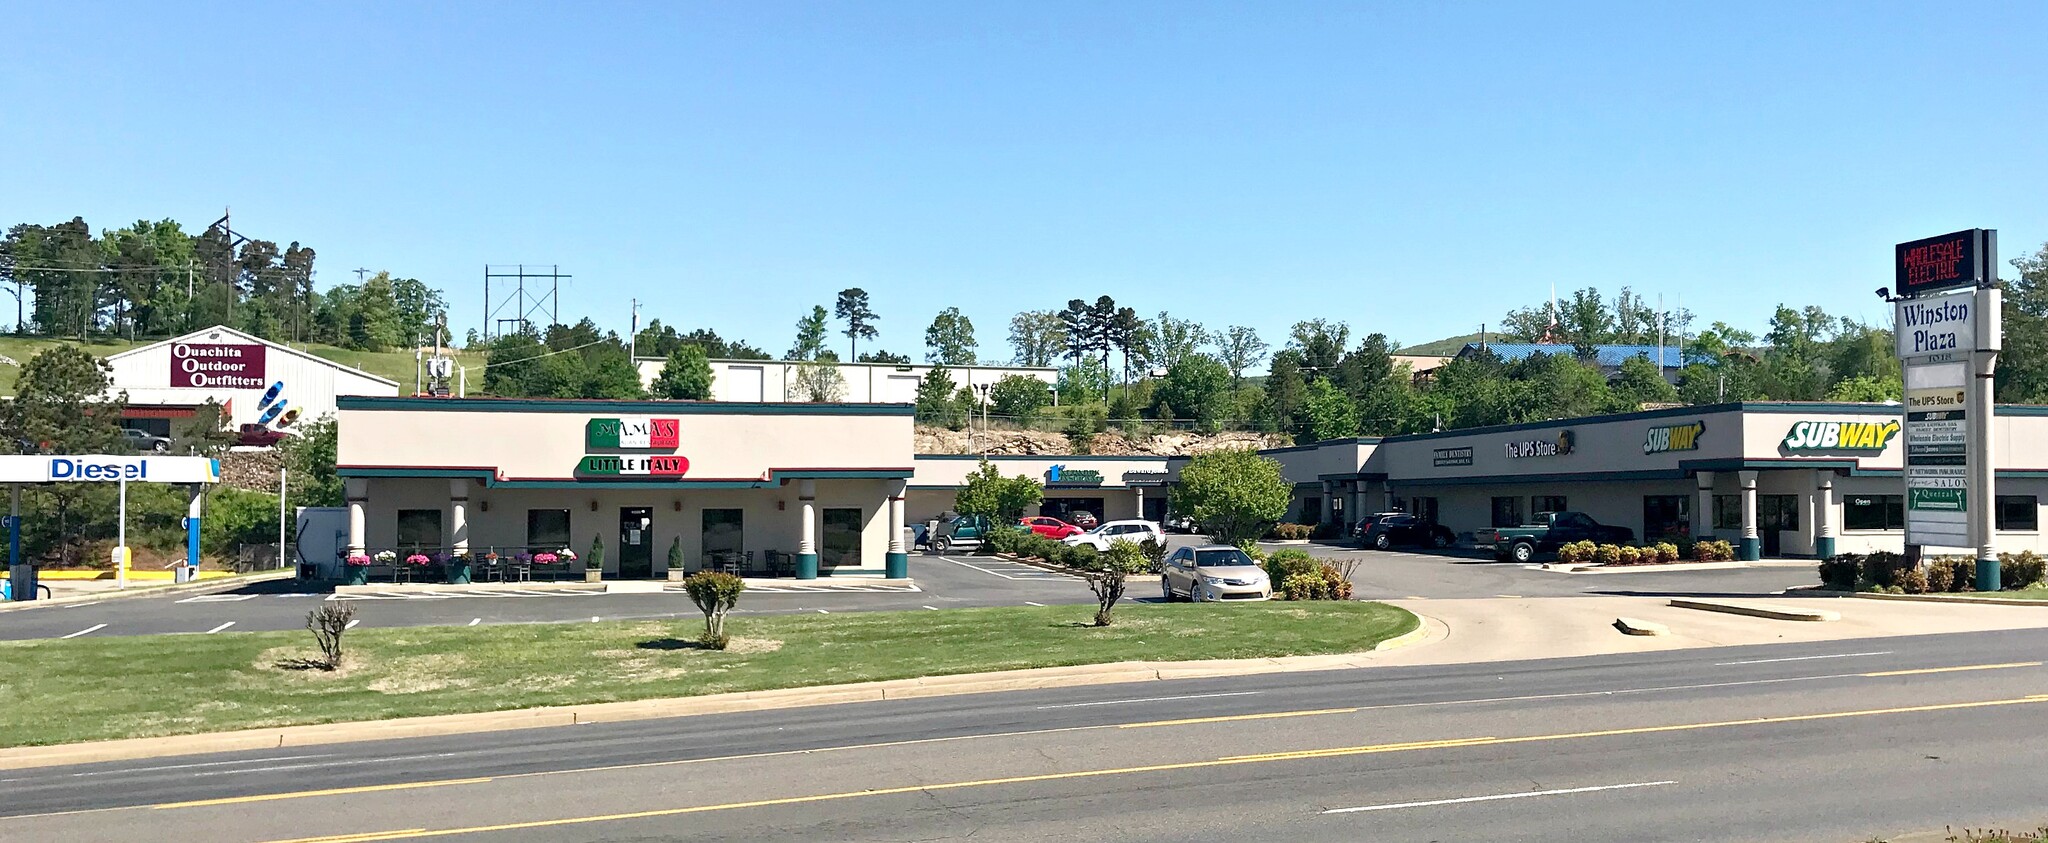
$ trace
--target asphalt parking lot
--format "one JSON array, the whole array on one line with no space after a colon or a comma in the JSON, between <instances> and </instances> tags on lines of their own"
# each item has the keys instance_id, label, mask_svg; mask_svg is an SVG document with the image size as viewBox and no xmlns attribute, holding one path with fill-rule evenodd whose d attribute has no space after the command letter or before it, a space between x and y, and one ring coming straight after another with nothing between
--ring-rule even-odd
<instances>
[{"instance_id":1,"label":"asphalt parking lot","mask_svg":"<svg viewBox=\"0 0 2048 843\"><path fill-rule=\"evenodd\" d=\"M682 593L605 594L593 589L554 591L505 587L458 595L392 592L339 598L326 588L287 581L264 582L212 594L185 593L31 607L0 612L0 641L153 634L205 634L302 628L307 612L327 601L346 600L365 626L469 625L699 618L699 613ZM1697 571L1645 571L1615 574L1569 574L1531 569L1470 554L1359 550L1323 545L1301 547L1318 557L1354 562L1352 576L1360 599L1520 598L1642 594L1768 594L1817 581L1812 565ZM822 580L801 590L756 590L743 597L738 614L824 613L885 610L934 610L985 606L1087 604L1094 600L1084 581L1075 576L985 556L916 554L911 557L912 585L870 579ZM1158 600L1157 586L1135 583L1126 599ZM1197 537L1171 536L1170 547L1201 543Z\"/></svg>"}]
</instances>

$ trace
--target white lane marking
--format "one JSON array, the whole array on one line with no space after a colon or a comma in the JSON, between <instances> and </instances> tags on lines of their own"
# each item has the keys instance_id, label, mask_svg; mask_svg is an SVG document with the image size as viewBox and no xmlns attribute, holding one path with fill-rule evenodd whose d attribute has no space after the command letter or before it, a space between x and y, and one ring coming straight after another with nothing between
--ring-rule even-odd
<instances>
[{"instance_id":1,"label":"white lane marking","mask_svg":"<svg viewBox=\"0 0 2048 843\"><path fill-rule=\"evenodd\" d=\"M182 599L175 602L180 603L225 602L236 602L256 598L257 594L208 594Z\"/></svg>"},{"instance_id":2,"label":"white lane marking","mask_svg":"<svg viewBox=\"0 0 2048 843\"><path fill-rule=\"evenodd\" d=\"M1257 691L1246 691L1244 692L1232 692L1130 699L1036 706L1038 710L1056 709L1152 702L1157 702L1256 695L1264 692Z\"/></svg>"},{"instance_id":3,"label":"white lane marking","mask_svg":"<svg viewBox=\"0 0 2048 843\"><path fill-rule=\"evenodd\" d=\"M821 609L816 609L815 612L822 614L830 614L829 610Z\"/></svg>"},{"instance_id":4,"label":"white lane marking","mask_svg":"<svg viewBox=\"0 0 2048 843\"><path fill-rule=\"evenodd\" d=\"M100 605L103 601L93 601L89 602L69 605L63 608L82 608Z\"/></svg>"},{"instance_id":5,"label":"white lane marking","mask_svg":"<svg viewBox=\"0 0 2048 843\"><path fill-rule=\"evenodd\" d=\"M1824 655L1748 660L1723 663L1718 663L1714 666L1729 666L1814 660L1889 655L1893 651L1880 651L1874 652Z\"/></svg>"},{"instance_id":6,"label":"white lane marking","mask_svg":"<svg viewBox=\"0 0 2048 843\"><path fill-rule=\"evenodd\" d=\"M1561 795L1672 785L1676 781L1644 782L1491 795L1343 808L1326 810L1320 813L1327 815L1458 804Z\"/></svg>"},{"instance_id":7,"label":"white lane marking","mask_svg":"<svg viewBox=\"0 0 2048 843\"><path fill-rule=\"evenodd\" d=\"M600 616L593 616L590 618L590 622L595 623L600 622Z\"/></svg>"},{"instance_id":8,"label":"white lane marking","mask_svg":"<svg viewBox=\"0 0 2048 843\"><path fill-rule=\"evenodd\" d=\"M352 629L361 623L361 619L352 619L345 625L345 629Z\"/></svg>"},{"instance_id":9,"label":"white lane marking","mask_svg":"<svg viewBox=\"0 0 2048 843\"><path fill-rule=\"evenodd\" d=\"M207 631L207 634L215 634L234 626L236 622L230 621L222 624Z\"/></svg>"},{"instance_id":10,"label":"white lane marking","mask_svg":"<svg viewBox=\"0 0 2048 843\"><path fill-rule=\"evenodd\" d=\"M925 605L921 607L928 610L934 610L934 611L938 610L937 607L932 606L928 605Z\"/></svg>"},{"instance_id":11,"label":"white lane marking","mask_svg":"<svg viewBox=\"0 0 2048 843\"><path fill-rule=\"evenodd\" d=\"M106 627L107 623L100 623L77 632L59 637L65 639L69 639L79 637L93 632Z\"/></svg>"},{"instance_id":12,"label":"white lane marking","mask_svg":"<svg viewBox=\"0 0 2048 843\"><path fill-rule=\"evenodd\" d=\"M70 777L86 777L200 768L314 759L332 757L332 753L294 756L197 763L90 771L66 774ZM6 782L24 781L30 779L7 779Z\"/></svg>"},{"instance_id":13,"label":"white lane marking","mask_svg":"<svg viewBox=\"0 0 2048 843\"><path fill-rule=\"evenodd\" d=\"M473 618L466 626L475 626L479 624L482 618Z\"/></svg>"},{"instance_id":14,"label":"white lane marking","mask_svg":"<svg viewBox=\"0 0 2048 843\"><path fill-rule=\"evenodd\" d=\"M1046 604L1039 603L1031 601L1024 601L1025 605L1044 607Z\"/></svg>"}]
</instances>

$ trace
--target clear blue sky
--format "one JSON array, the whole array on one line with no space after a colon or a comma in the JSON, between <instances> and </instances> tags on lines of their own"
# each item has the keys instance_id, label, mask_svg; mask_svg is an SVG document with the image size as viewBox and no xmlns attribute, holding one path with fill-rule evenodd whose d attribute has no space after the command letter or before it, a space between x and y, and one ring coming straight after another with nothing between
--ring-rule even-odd
<instances>
[{"instance_id":1,"label":"clear blue sky","mask_svg":"<svg viewBox=\"0 0 2048 843\"><path fill-rule=\"evenodd\" d=\"M1715 318L1757 327L1779 301L1879 320L1893 242L1974 226L1999 228L2004 258L2048 242L2048 4L1758 4L1072 3L663 3L535 5L498 3L425 4L13 6L0 71L0 223L85 218L98 229L166 215L201 228L229 205L248 234L315 246L322 286L350 281L357 266L417 277L446 291L457 331L480 323L484 263L557 263L573 275L562 310L623 331L632 296L649 316L785 350L798 315L848 285L868 288L882 317L878 347L922 357L922 331L939 308L959 305L977 325L984 357L1005 357L1009 315L1106 293L1150 316L1163 309L1216 326L1252 324L1276 344L1294 320L1324 316L1413 343L1471 331L1558 288L1631 286Z\"/></svg>"}]
</instances>

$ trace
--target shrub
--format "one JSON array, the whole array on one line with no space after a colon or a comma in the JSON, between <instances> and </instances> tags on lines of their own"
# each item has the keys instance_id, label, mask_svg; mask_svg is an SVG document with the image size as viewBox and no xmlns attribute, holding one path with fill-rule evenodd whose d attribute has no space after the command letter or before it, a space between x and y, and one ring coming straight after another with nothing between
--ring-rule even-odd
<instances>
[{"instance_id":1,"label":"shrub","mask_svg":"<svg viewBox=\"0 0 2048 843\"><path fill-rule=\"evenodd\" d=\"M730 640L725 631L726 616L735 606L740 595L746 588L746 584L739 577L719 572L705 571L687 577L684 581L685 591L705 615L705 630L698 642L706 649L725 650Z\"/></svg>"},{"instance_id":2,"label":"shrub","mask_svg":"<svg viewBox=\"0 0 2048 843\"><path fill-rule=\"evenodd\" d=\"M343 655L342 638L355 616L354 607L346 603L326 605L310 612L307 617L307 627L314 635L322 656L316 664L320 669L331 671L339 668Z\"/></svg>"},{"instance_id":3,"label":"shrub","mask_svg":"<svg viewBox=\"0 0 2048 843\"><path fill-rule=\"evenodd\" d=\"M982 551L989 553L1017 554L1024 546L1026 537L1037 535L1026 530L1013 529L1000 527L992 529L982 544Z\"/></svg>"},{"instance_id":4,"label":"shrub","mask_svg":"<svg viewBox=\"0 0 2048 843\"><path fill-rule=\"evenodd\" d=\"M1943 565L1951 570L1951 592L1966 592L1973 591L1975 587L1975 560L1968 558L1946 558L1936 560L1935 564Z\"/></svg>"},{"instance_id":5,"label":"shrub","mask_svg":"<svg viewBox=\"0 0 2048 843\"><path fill-rule=\"evenodd\" d=\"M1675 563L1681 558L1678 547L1674 544L1669 542L1663 542L1655 545L1658 556L1657 561L1664 563Z\"/></svg>"},{"instance_id":6,"label":"shrub","mask_svg":"<svg viewBox=\"0 0 2048 843\"><path fill-rule=\"evenodd\" d=\"M1281 589L1287 600L1314 600L1329 599L1329 583L1320 573L1310 572L1289 574L1282 582Z\"/></svg>"},{"instance_id":7,"label":"shrub","mask_svg":"<svg viewBox=\"0 0 2048 843\"><path fill-rule=\"evenodd\" d=\"M1629 546L1617 547L1617 559L1616 564L1623 565L1635 565L1641 562L1642 554L1641 549Z\"/></svg>"},{"instance_id":8,"label":"shrub","mask_svg":"<svg viewBox=\"0 0 2048 843\"><path fill-rule=\"evenodd\" d=\"M1287 541L1308 539L1318 528L1305 524L1283 522L1275 525L1269 530L1268 535L1272 540L1280 540Z\"/></svg>"},{"instance_id":9,"label":"shrub","mask_svg":"<svg viewBox=\"0 0 2048 843\"><path fill-rule=\"evenodd\" d=\"M1322 563L1319 568L1319 573L1326 583L1326 599L1345 601L1352 599L1353 593L1353 584L1350 579L1351 570L1356 566L1356 560L1349 560L1340 567L1329 563Z\"/></svg>"},{"instance_id":10,"label":"shrub","mask_svg":"<svg viewBox=\"0 0 2048 843\"><path fill-rule=\"evenodd\" d=\"M1098 599L1098 611L1094 617L1094 625L1100 627L1112 625L1112 609L1124 593L1127 576L1144 570L1149 563L1142 548L1135 543L1127 541L1112 542L1107 551L1100 554L1095 553L1092 547L1075 547L1076 551L1087 551L1084 556L1090 589Z\"/></svg>"},{"instance_id":11,"label":"shrub","mask_svg":"<svg viewBox=\"0 0 2048 843\"><path fill-rule=\"evenodd\" d=\"M1926 581L1926 591L1930 593L1944 593L1952 590L1956 571L1955 566L1941 561L1934 561L1927 566L1924 572L1924 577Z\"/></svg>"},{"instance_id":12,"label":"shrub","mask_svg":"<svg viewBox=\"0 0 2048 843\"><path fill-rule=\"evenodd\" d=\"M2008 590L2016 590L2039 584L2048 573L2048 561L2029 550L2015 554L2009 553L2000 555L2001 587Z\"/></svg>"},{"instance_id":13,"label":"shrub","mask_svg":"<svg viewBox=\"0 0 2048 843\"><path fill-rule=\"evenodd\" d=\"M1930 589L1930 580L1928 575L1924 570L1914 567L1902 567L1895 570L1893 587L1906 594L1924 594Z\"/></svg>"},{"instance_id":14,"label":"shrub","mask_svg":"<svg viewBox=\"0 0 2048 843\"><path fill-rule=\"evenodd\" d=\"M1599 544L1593 549L1592 559L1596 564L1605 565L1613 565L1619 561L1621 548L1611 544Z\"/></svg>"},{"instance_id":15,"label":"shrub","mask_svg":"<svg viewBox=\"0 0 2048 843\"><path fill-rule=\"evenodd\" d=\"M1697 549L1698 542L1691 539L1682 539L1675 545L1678 552L1673 561L1680 559L1697 559L1698 547Z\"/></svg>"},{"instance_id":16,"label":"shrub","mask_svg":"<svg viewBox=\"0 0 2048 843\"><path fill-rule=\"evenodd\" d=\"M1266 559L1266 555L1257 545L1255 541L1249 540L1240 540L1233 545L1256 562L1262 562Z\"/></svg>"},{"instance_id":17,"label":"shrub","mask_svg":"<svg viewBox=\"0 0 2048 843\"><path fill-rule=\"evenodd\" d=\"M584 565L583 570L602 570L605 552L605 547L600 534L593 537L590 550Z\"/></svg>"},{"instance_id":18,"label":"shrub","mask_svg":"<svg viewBox=\"0 0 2048 843\"><path fill-rule=\"evenodd\" d=\"M1307 538L1322 539L1340 538L1343 532L1341 523L1334 521L1329 522L1320 522L1312 526L1310 534Z\"/></svg>"},{"instance_id":19,"label":"shrub","mask_svg":"<svg viewBox=\"0 0 2048 843\"><path fill-rule=\"evenodd\" d=\"M1082 545L1062 546L1063 556L1061 563L1078 570L1088 570L1096 564L1099 554L1092 546ZM1129 544L1127 541L1119 544Z\"/></svg>"},{"instance_id":20,"label":"shrub","mask_svg":"<svg viewBox=\"0 0 2048 843\"><path fill-rule=\"evenodd\" d=\"M1288 580L1298 574L1319 576L1319 563L1307 552L1297 549L1288 548L1275 551L1261 563L1268 575L1270 582L1283 591Z\"/></svg>"},{"instance_id":21,"label":"shrub","mask_svg":"<svg viewBox=\"0 0 2048 843\"><path fill-rule=\"evenodd\" d=\"M1167 549L1159 542L1147 539L1140 543L1140 548L1146 556L1149 572L1154 573L1160 573L1163 569Z\"/></svg>"},{"instance_id":22,"label":"shrub","mask_svg":"<svg viewBox=\"0 0 2048 843\"><path fill-rule=\"evenodd\" d=\"M1558 562L1571 565L1585 564L1592 561L1596 544L1590 541L1582 540L1561 546L1557 553Z\"/></svg>"},{"instance_id":23,"label":"shrub","mask_svg":"<svg viewBox=\"0 0 2048 843\"><path fill-rule=\"evenodd\" d=\"M1723 540L1708 540L1695 543L1694 558L1698 561L1706 562L1711 561L1729 561L1734 559L1734 548L1730 542Z\"/></svg>"},{"instance_id":24,"label":"shrub","mask_svg":"<svg viewBox=\"0 0 2048 843\"><path fill-rule=\"evenodd\" d=\"M1818 566L1819 577L1824 585L1839 590L1853 590L1857 585L1862 557L1856 554L1838 554L1820 562Z\"/></svg>"}]
</instances>

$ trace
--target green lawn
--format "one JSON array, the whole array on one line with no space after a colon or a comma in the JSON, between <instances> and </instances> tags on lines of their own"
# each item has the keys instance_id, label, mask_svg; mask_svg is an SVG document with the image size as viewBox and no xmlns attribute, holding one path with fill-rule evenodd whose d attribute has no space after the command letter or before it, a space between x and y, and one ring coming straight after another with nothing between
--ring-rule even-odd
<instances>
[{"instance_id":1,"label":"green lawn","mask_svg":"<svg viewBox=\"0 0 2048 843\"><path fill-rule=\"evenodd\" d=\"M1113 627L1089 628L1093 605L733 618L731 650L703 651L683 642L701 631L701 620L378 629L376 606L359 608L365 625L347 634L345 666L335 673L284 668L280 662L315 655L311 634L302 631L0 642L0 745L39 744L693 695L988 671L1147 659L1190 660L1360 652L1417 627L1415 615L1384 604L1362 602L1272 603L1231 605L1128 604L1118 607Z\"/></svg>"}]
</instances>

